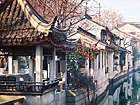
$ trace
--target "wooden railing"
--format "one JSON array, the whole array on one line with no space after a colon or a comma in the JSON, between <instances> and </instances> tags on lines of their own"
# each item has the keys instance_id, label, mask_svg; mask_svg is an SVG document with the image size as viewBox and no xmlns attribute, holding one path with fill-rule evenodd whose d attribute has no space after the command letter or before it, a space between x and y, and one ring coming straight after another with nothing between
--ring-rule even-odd
<instances>
[{"instance_id":1,"label":"wooden railing","mask_svg":"<svg viewBox=\"0 0 140 105\"><path fill-rule=\"evenodd\" d=\"M7 100L9 101L0 102L0 105L14 105L14 103L19 102L23 103L24 99L25 98L15 98L17 99Z\"/></svg>"},{"instance_id":2,"label":"wooden railing","mask_svg":"<svg viewBox=\"0 0 140 105\"><path fill-rule=\"evenodd\" d=\"M29 94L34 93L42 93L49 89L56 87L57 87L58 83L59 85L59 80L52 80L54 81L40 82L9 82L11 81L7 82L1 81L0 84L0 93L9 92L9 93L12 92L18 92L22 93L21 92L25 94L26 92L26 94L31 93Z\"/></svg>"}]
</instances>

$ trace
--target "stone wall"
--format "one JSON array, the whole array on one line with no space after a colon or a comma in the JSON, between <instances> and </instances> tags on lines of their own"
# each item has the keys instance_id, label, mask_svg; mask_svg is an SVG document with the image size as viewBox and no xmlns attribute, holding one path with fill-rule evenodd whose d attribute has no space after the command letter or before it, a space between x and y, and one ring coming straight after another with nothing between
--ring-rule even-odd
<instances>
[{"instance_id":1,"label":"stone wall","mask_svg":"<svg viewBox=\"0 0 140 105\"><path fill-rule=\"evenodd\" d=\"M64 91L66 90L60 90L62 91L58 92L54 90L50 91L49 91L42 95L15 95L17 94L13 95L0 95L0 102L1 102L17 98L23 98L25 99L23 103L23 105L86 105L88 102L88 96L86 91L84 90L70 90ZM90 102L93 98L93 93L91 93L89 99L90 97Z\"/></svg>"},{"instance_id":2,"label":"stone wall","mask_svg":"<svg viewBox=\"0 0 140 105\"><path fill-rule=\"evenodd\" d=\"M67 90L66 93L66 105L84 105L88 104L88 99L87 92L83 90ZM93 93L91 93L89 99L90 97L90 102L93 98Z\"/></svg>"},{"instance_id":3,"label":"stone wall","mask_svg":"<svg viewBox=\"0 0 140 105\"><path fill-rule=\"evenodd\" d=\"M53 90L51 91L44 93L46 94L40 95L15 95L17 94L13 95L15 94L11 95L0 95L0 102L6 101L17 98L24 98L25 99L23 103L23 105L56 105L55 102L55 91Z\"/></svg>"},{"instance_id":4,"label":"stone wall","mask_svg":"<svg viewBox=\"0 0 140 105\"><path fill-rule=\"evenodd\" d=\"M42 95L40 99L41 99L41 104L39 105L55 105L55 90L51 91L50 91ZM33 103L32 105L34 105Z\"/></svg>"},{"instance_id":5,"label":"stone wall","mask_svg":"<svg viewBox=\"0 0 140 105\"><path fill-rule=\"evenodd\" d=\"M66 103L66 94L65 90L63 90L59 92L55 92L55 105L65 105Z\"/></svg>"}]
</instances>

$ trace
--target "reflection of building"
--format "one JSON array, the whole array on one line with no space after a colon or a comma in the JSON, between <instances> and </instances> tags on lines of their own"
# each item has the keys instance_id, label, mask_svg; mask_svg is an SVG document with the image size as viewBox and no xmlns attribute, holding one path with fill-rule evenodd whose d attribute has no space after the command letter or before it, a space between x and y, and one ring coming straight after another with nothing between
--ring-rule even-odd
<instances>
[{"instance_id":1,"label":"reflection of building","mask_svg":"<svg viewBox=\"0 0 140 105\"><path fill-rule=\"evenodd\" d=\"M100 104L97 105L139 105L140 103L140 83L139 78L140 74L139 71L137 72L131 77L127 79L128 80L122 83L118 86L116 88L114 86L112 89L109 90L109 91L102 101L98 103ZM115 89L114 91L114 87ZM111 92L112 91L114 92Z\"/></svg>"},{"instance_id":2,"label":"reflection of building","mask_svg":"<svg viewBox=\"0 0 140 105\"><path fill-rule=\"evenodd\" d=\"M66 39L67 30L63 30L58 28L54 26L56 21L56 17L50 24L42 18L26 0L4 0L0 5L0 51L5 55L0 55L8 58L8 73L0 75L0 102L6 100L14 98L24 97L26 105L36 105L55 104L55 89L59 82L59 79L63 77L63 82L65 82L66 76L66 55L65 51L71 50L68 48L71 47L72 43L67 42ZM24 74L27 72L22 72L21 68L29 70L29 74ZM65 97L62 92L61 99ZM2 98L6 96L8 98ZM61 101L65 103L65 100ZM27 60L28 57L28 62Z\"/></svg>"},{"instance_id":3,"label":"reflection of building","mask_svg":"<svg viewBox=\"0 0 140 105\"><path fill-rule=\"evenodd\" d=\"M104 96L104 100L103 98L102 101L97 104L100 105L127 105L131 103L133 103L132 98L133 94L132 96L133 89L132 86L133 86L132 84L133 80L132 82L132 77L130 78L126 81L125 82L123 81L124 82L120 81L122 82L118 85L116 86L114 86L111 88L110 89L107 93L105 97Z\"/></svg>"}]
</instances>

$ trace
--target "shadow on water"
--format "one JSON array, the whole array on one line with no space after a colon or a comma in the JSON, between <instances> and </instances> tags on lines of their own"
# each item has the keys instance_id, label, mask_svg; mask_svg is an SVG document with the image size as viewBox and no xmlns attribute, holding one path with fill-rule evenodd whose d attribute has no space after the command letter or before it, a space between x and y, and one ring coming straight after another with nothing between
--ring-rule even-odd
<instances>
[{"instance_id":1,"label":"shadow on water","mask_svg":"<svg viewBox=\"0 0 140 105\"><path fill-rule=\"evenodd\" d=\"M114 88L114 87L107 91L106 94L103 99L99 102L98 103L97 105L140 105L140 71L138 71L134 73L133 76L130 77L125 81L120 84Z\"/></svg>"}]
</instances>

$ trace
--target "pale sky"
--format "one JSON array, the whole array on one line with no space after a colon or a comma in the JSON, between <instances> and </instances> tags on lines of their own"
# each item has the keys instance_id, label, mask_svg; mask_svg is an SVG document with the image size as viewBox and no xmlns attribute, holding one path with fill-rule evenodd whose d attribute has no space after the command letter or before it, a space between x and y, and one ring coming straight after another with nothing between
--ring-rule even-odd
<instances>
[{"instance_id":1,"label":"pale sky","mask_svg":"<svg viewBox=\"0 0 140 105\"><path fill-rule=\"evenodd\" d=\"M119 12L119 13L123 14L126 22L140 22L140 0L96 0L96 1L101 3L101 7L103 7L100 9L106 8L110 9L110 8L114 10Z\"/></svg>"}]
</instances>

